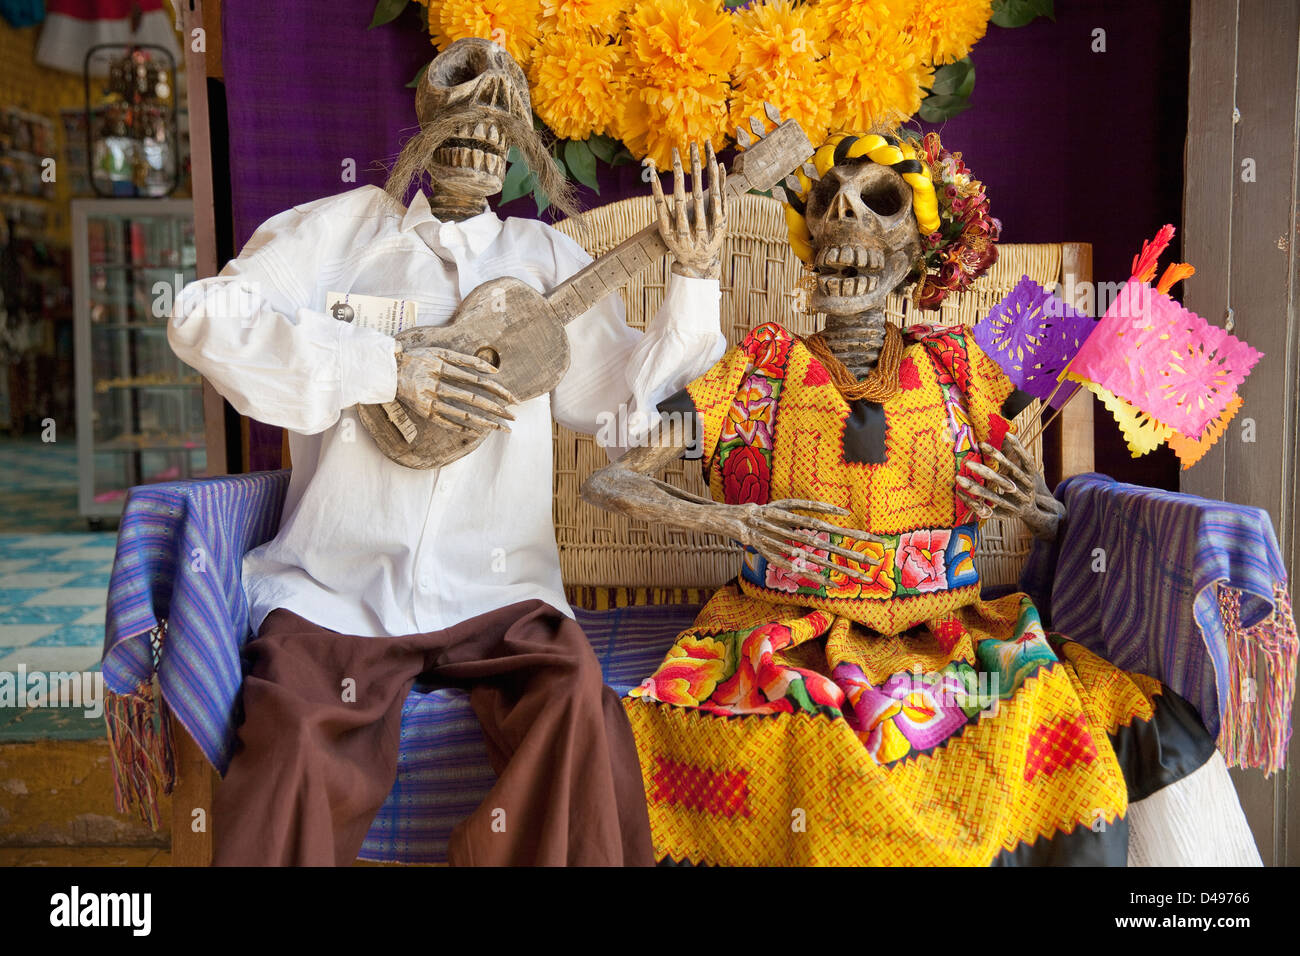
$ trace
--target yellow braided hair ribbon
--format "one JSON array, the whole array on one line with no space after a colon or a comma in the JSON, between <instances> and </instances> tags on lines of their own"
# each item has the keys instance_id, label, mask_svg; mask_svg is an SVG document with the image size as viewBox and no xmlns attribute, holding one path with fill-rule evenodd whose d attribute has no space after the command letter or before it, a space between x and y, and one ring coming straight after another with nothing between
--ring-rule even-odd
<instances>
[{"instance_id":1,"label":"yellow braided hair ribbon","mask_svg":"<svg viewBox=\"0 0 1300 956\"><path fill-rule=\"evenodd\" d=\"M921 235L930 235L939 229L941 224L937 195L929 169L923 161L918 172L911 165L918 160L916 150L909 141L896 139L879 134L856 134L841 132L832 135L815 151L812 162L819 176L825 176L836 163L836 154L840 154L840 162L864 158L892 168L903 162L908 164L907 171L899 171L912 190L914 212ZM810 262L812 258L811 236L804 216L804 204L812 185L811 181L800 169L796 174L801 190L793 202L786 205L786 217L792 249L803 261ZM847 139L851 141L842 151L841 145Z\"/></svg>"}]
</instances>

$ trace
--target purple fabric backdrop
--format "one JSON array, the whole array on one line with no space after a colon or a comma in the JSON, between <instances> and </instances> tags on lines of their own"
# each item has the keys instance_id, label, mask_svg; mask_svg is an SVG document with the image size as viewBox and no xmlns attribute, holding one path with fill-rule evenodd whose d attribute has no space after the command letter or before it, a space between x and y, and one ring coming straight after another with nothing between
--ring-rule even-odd
<instances>
[{"instance_id":1,"label":"purple fabric backdrop","mask_svg":"<svg viewBox=\"0 0 1300 956\"><path fill-rule=\"evenodd\" d=\"M972 53L978 73L970 110L942 127L945 145L962 151L973 170L985 181L1008 242L1091 241L1098 280L1126 279L1130 260L1143 240L1166 222L1180 223L1188 34L1188 0L1057 0L1057 18L1010 31L993 26ZM262 220L287 207L354 187L342 177L345 159L355 160L357 183L382 183L381 163L391 160L415 123L412 91L404 87L433 52L416 26L415 4L394 25L366 30L375 0L336 0L326 17L315 4L228 0L223 6L223 52L228 101L236 242L242 244ZM1098 426L1098 469L1126 481L1176 488L1176 465L1163 450L1136 462L1129 458L1110 418L1102 414ZM601 171L601 196L584 195L587 205L638 194L644 189L637 166ZM502 206L503 215L534 216L533 200L526 197ZM253 467L278 464L278 438L262 460ZM1105 52L1092 52L1097 29L1105 31Z\"/></svg>"}]
</instances>

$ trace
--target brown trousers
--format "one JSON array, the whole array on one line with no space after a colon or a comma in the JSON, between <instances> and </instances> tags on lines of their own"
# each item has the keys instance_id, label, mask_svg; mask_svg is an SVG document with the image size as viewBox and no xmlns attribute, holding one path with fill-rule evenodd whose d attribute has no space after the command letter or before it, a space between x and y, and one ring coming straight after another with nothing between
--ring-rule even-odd
<instances>
[{"instance_id":1,"label":"brown trousers","mask_svg":"<svg viewBox=\"0 0 1300 956\"><path fill-rule=\"evenodd\" d=\"M355 860L372 820L395 782L403 702L418 675L440 685L469 687L471 706L481 723L498 781L481 806L451 833L450 864L651 865L653 861L648 815L633 734L616 694L603 683L598 661L579 625L542 601L527 601L488 613L440 631L392 638L349 636L325 629L281 608L271 613L245 650L244 711L232 763L216 794L213 815L215 865L349 865ZM344 684L355 681L354 701Z\"/></svg>"}]
</instances>

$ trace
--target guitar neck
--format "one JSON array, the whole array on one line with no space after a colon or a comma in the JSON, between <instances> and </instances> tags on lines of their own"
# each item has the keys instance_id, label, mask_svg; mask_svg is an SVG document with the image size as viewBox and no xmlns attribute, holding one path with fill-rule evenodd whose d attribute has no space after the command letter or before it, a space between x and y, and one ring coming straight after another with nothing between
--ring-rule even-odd
<instances>
[{"instance_id":1,"label":"guitar neck","mask_svg":"<svg viewBox=\"0 0 1300 956\"><path fill-rule=\"evenodd\" d=\"M584 313L653 264L662 260L668 249L659 233L657 223L651 223L550 291L545 297L561 320L566 323ZM751 147L738 155L727 175L725 201L753 190L766 191L779 183L785 175L799 166L812 155L813 147L796 121L790 120L781 124ZM687 217L693 220L693 209L688 206ZM710 199L706 190L705 203Z\"/></svg>"}]
</instances>

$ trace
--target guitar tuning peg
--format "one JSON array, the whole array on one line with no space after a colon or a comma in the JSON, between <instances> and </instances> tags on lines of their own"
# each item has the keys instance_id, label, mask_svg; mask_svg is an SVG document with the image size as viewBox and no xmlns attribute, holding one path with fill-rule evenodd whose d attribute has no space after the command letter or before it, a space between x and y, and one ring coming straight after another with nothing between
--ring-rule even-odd
<instances>
[{"instance_id":1,"label":"guitar tuning peg","mask_svg":"<svg viewBox=\"0 0 1300 956\"><path fill-rule=\"evenodd\" d=\"M762 122L756 117L749 117L749 123L750 129L757 138L762 138L765 134L765 128Z\"/></svg>"},{"instance_id":2,"label":"guitar tuning peg","mask_svg":"<svg viewBox=\"0 0 1300 956\"><path fill-rule=\"evenodd\" d=\"M781 121L780 114L777 108L769 102L763 101L763 107L766 117L775 125L780 125Z\"/></svg>"},{"instance_id":3,"label":"guitar tuning peg","mask_svg":"<svg viewBox=\"0 0 1300 956\"><path fill-rule=\"evenodd\" d=\"M805 162L801 168L804 174L812 181L819 181L820 175L814 163L810 162Z\"/></svg>"},{"instance_id":4,"label":"guitar tuning peg","mask_svg":"<svg viewBox=\"0 0 1300 956\"><path fill-rule=\"evenodd\" d=\"M789 203L784 189L780 186L774 186L771 191L772 198L784 204Z\"/></svg>"},{"instance_id":5,"label":"guitar tuning peg","mask_svg":"<svg viewBox=\"0 0 1300 956\"><path fill-rule=\"evenodd\" d=\"M738 144L742 149L747 148L752 144L752 140L749 134L743 126L738 126L737 129L736 139Z\"/></svg>"}]
</instances>

